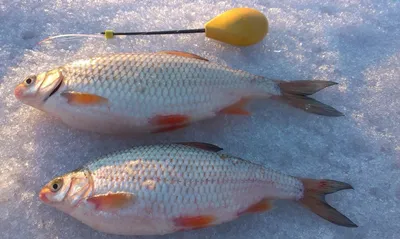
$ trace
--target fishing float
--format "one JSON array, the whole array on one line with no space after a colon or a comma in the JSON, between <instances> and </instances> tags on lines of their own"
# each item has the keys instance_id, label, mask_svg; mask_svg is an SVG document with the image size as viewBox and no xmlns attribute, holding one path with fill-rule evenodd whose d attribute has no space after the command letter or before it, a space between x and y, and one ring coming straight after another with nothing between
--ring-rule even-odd
<instances>
[{"instance_id":1,"label":"fishing float","mask_svg":"<svg viewBox=\"0 0 400 239\"><path fill-rule=\"evenodd\" d=\"M236 46L250 46L262 41L268 32L268 21L265 15L256 9L250 8L235 8L220 14L206 23L203 28L195 29L172 30L158 31L134 32L116 32L113 30L106 30L97 34L68 34L53 36L45 39L38 44L40 44L57 38L68 37L101 37L107 39L111 39L117 36L128 36L151 35L189 34L204 33L206 37L221 42Z\"/></svg>"}]
</instances>

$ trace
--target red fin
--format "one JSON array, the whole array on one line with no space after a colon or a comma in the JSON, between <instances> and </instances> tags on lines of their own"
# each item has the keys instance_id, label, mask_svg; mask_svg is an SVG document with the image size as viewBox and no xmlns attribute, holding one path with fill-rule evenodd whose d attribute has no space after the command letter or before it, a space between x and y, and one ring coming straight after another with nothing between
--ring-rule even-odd
<instances>
[{"instance_id":1,"label":"red fin","mask_svg":"<svg viewBox=\"0 0 400 239\"><path fill-rule=\"evenodd\" d=\"M67 91L60 94L67 99L69 104L86 105L103 104L108 102L108 99L105 98L94 94L84 93L69 91Z\"/></svg>"},{"instance_id":2,"label":"red fin","mask_svg":"<svg viewBox=\"0 0 400 239\"><path fill-rule=\"evenodd\" d=\"M199 142L185 142L183 143L177 143L180 144L185 145L198 148L201 149L210 151L215 152L221 151L223 149L215 145L207 143Z\"/></svg>"},{"instance_id":3,"label":"red fin","mask_svg":"<svg viewBox=\"0 0 400 239\"><path fill-rule=\"evenodd\" d=\"M201 216L189 217L183 217L175 218L174 221L175 225L179 227L189 228L192 229L201 228L209 226L215 221L215 217L210 215L199 215Z\"/></svg>"},{"instance_id":4,"label":"red fin","mask_svg":"<svg viewBox=\"0 0 400 239\"><path fill-rule=\"evenodd\" d=\"M151 119L150 118L150 123L157 126L161 126L161 127L153 131L153 133L158 133L162 132L173 131L188 126L189 118L188 116L184 115L180 115L176 114L178 115L172 115L156 116Z\"/></svg>"},{"instance_id":5,"label":"red fin","mask_svg":"<svg viewBox=\"0 0 400 239\"><path fill-rule=\"evenodd\" d=\"M262 199L261 201L252 205L245 210L241 212L239 212L239 215L242 215L248 213L259 213L267 211L273 208L271 201L266 199Z\"/></svg>"},{"instance_id":6,"label":"red fin","mask_svg":"<svg viewBox=\"0 0 400 239\"><path fill-rule=\"evenodd\" d=\"M340 225L346 227L359 227L349 219L327 203L325 199L325 195L328 194L347 189L354 189L351 185L343 182L325 179L319 180L302 178L300 179L303 183L304 187L304 195L300 202L302 205L321 217L335 224Z\"/></svg>"},{"instance_id":7,"label":"red fin","mask_svg":"<svg viewBox=\"0 0 400 239\"><path fill-rule=\"evenodd\" d=\"M168 126L157 129L152 132L153 133L159 133L173 131L183 128L188 126L188 124L184 124L182 125L176 125Z\"/></svg>"},{"instance_id":8,"label":"red fin","mask_svg":"<svg viewBox=\"0 0 400 239\"><path fill-rule=\"evenodd\" d=\"M150 123L157 125L177 125L186 123L189 121L189 117L185 115L180 115L176 114L178 115L173 115L157 116L153 117L150 121Z\"/></svg>"},{"instance_id":9,"label":"red fin","mask_svg":"<svg viewBox=\"0 0 400 239\"><path fill-rule=\"evenodd\" d=\"M94 204L97 211L98 210L104 210L102 211L113 209L119 209L128 206L136 202L136 198L133 194L125 193L109 193L107 194L94 196L87 199L87 201Z\"/></svg>"},{"instance_id":10,"label":"red fin","mask_svg":"<svg viewBox=\"0 0 400 239\"><path fill-rule=\"evenodd\" d=\"M162 51L158 53L170 54L184 57L185 57L197 59L206 61L210 61L209 60L197 55L190 53L179 51Z\"/></svg>"},{"instance_id":11,"label":"red fin","mask_svg":"<svg viewBox=\"0 0 400 239\"><path fill-rule=\"evenodd\" d=\"M227 114L245 115L250 115L251 113L244 109L249 100L250 99L242 99L237 102L221 110L220 113Z\"/></svg>"}]
</instances>

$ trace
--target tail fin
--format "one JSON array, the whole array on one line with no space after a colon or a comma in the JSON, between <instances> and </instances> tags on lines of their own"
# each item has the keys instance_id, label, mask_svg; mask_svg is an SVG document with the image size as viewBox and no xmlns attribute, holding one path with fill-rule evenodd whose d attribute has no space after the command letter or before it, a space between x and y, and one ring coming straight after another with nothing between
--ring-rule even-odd
<instances>
[{"instance_id":1,"label":"tail fin","mask_svg":"<svg viewBox=\"0 0 400 239\"><path fill-rule=\"evenodd\" d=\"M293 81L289 82L281 81L276 81L281 91L282 95L273 97L275 99L283 101L288 104L294 107L299 108L307 112L322 115L335 117L339 116L343 116L343 114L332 107L324 104L307 96L307 95L311 95L327 87L338 84L330 81L310 80L302 80L298 81Z\"/></svg>"},{"instance_id":2,"label":"tail fin","mask_svg":"<svg viewBox=\"0 0 400 239\"><path fill-rule=\"evenodd\" d=\"M347 227L359 227L345 216L329 205L325 200L325 195L346 189L353 189L353 187L349 184L337 181L329 180L300 179L303 183L305 189L304 192L304 197L300 201L301 204L316 214L325 219L335 224Z\"/></svg>"}]
</instances>

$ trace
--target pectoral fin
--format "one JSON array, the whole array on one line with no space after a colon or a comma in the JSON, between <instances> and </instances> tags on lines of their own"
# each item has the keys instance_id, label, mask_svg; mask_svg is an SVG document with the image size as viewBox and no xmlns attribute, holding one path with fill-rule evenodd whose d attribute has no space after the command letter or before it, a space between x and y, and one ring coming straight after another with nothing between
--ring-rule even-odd
<instances>
[{"instance_id":1,"label":"pectoral fin","mask_svg":"<svg viewBox=\"0 0 400 239\"><path fill-rule=\"evenodd\" d=\"M122 193L109 193L101 195L97 195L89 198L87 201L94 204L96 210L101 210L103 211L120 209L126 207L127 207L135 203L136 199L135 195L129 193L125 193L121 192Z\"/></svg>"},{"instance_id":2,"label":"pectoral fin","mask_svg":"<svg viewBox=\"0 0 400 239\"><path fill-rule=\"evenodd\" d=\"M61 93L61 96L66 98L67 99L69 104L74 105L91 105L106 104L108 101L108 99L94 94L77 92L73 91L68 91Z\"/></svg>"}]
</instances>

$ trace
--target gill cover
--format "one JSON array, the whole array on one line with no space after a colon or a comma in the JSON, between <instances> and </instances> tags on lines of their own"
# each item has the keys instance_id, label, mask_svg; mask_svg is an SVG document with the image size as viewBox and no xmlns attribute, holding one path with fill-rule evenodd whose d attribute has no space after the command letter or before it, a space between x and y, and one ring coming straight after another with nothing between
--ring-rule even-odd
<instances>
[{"instance_id":1,"label":"gill cover","mask_svg":"<svg viewBox=\"0 0 400 239\"><path fill-rule=\"evenodd\" d=\"M46 96L43 101L47 100L58 86L60 85L62 80L63 80L63 76L61 70L57 69L50 71L45 73L43 81L39 89L41 93L45 94Z\"/></svg>"}]
</instances>

